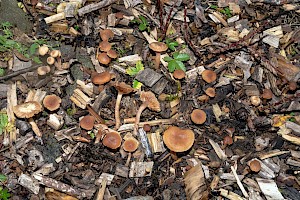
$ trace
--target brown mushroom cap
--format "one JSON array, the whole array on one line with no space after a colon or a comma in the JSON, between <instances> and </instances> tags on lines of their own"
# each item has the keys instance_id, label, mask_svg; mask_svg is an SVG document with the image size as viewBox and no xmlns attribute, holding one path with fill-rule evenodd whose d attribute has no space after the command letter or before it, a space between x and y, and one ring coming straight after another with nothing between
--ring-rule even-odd
<instances>
[{"instance_id":1,"label":"brown mushroom cap","mask_svg":"<svg viewBox=\"0 0 300 200\"><path fill-rule=\"evenodd\" d=\"M165 43L161 42L152 42L149 46L151 50L152 50L156 52L163 52L167 50L168 48L168 47Z\"/></svg>"},{"instance_id":2,"label":"brown mushroom cap","mask_svg":"<svg viewBox=\"0 0 300 200\"><path fill-rule=\"evenodd\" d=\"M103 41L99 43L99 47L101 51L108 52L110 49L111 51L111 44L107 41Z\"/></svg>"},{"instance_id":3,"label":"brown mushroom cap","mask_svg":"<svg viewBox=\"0 0 300 200\"><path fill-rule=\"evenodd\" d=\"M38 50L39 54L39 55L43 56L47 54L49 50L48 46L47 45L44 45L40 46Z\"/></svg>"},{"instance_id":4,"label":"brown mushroom cap","mask_svg":"<svg viewBox=\"0 0 300 200\"><path fill-rule=\"evenodd\" d=\"M113 58L113 59L118 57L118 55L116 51L112 49L111 49L107 52L107 56L111 58Z\"/></svg>"},{"instance_id":5,"label":"brown mushroom cap","mask_svg":"<svg viewBox=\"0 0 300 200\"><path fill-rule=\"evenodd\" d=\"M251 170L251 171L255 172L259 172L261 168L261 165L259 161L257 160L252 160L249 165Z\"/></svg>"},{"instance_id":6,"label":"brown mushroom cap","mask_svg":"<svg viewBox=\"0 0 300 200\"><path fill-rule=\"evenodd\" d=\"M121 137L119 133L117 132L111 132L107 133L102 142L103 142L103 145L107 147L112 149L116 149L120 147L121 145L122 138Z\"/></svg>"},{"instance_id":7,"label":"brown mushroom cap","mask_svg":"<svg viewBox=\"0 0 300 200\"><path fill-rule=\"evenodd\" d=\"M151 130L151 126L148 124L144 124L143 127L144 131L149 132Z\"/></svg>"},{"instance_id":8,"label":"brown mushroom cap","mask_svg":"<svg viewBox=\"0 0 300 200\"><path fill-rule=\"evenodd\" d=\"M119 92L123 94L128 94L134 91L134 89L129 85L124 82L118 82L116 83L115 83L114 87L115 85L115 87L118 91Z\"/></svg>"},{"instance_id":9,"label":"brown mushroom cap","mask_svg":"<svg viewBox=\"0 0 300 200\"><path fill-rule=\"evenodd\" d=\"M203 110L199 109L195 109L195 111L194 109L191 115L191 120L196 124L203 124L206 120L206 114Z\"/></svg>"},{"instance_id":10,"label":"brown mushroom cap","mask_svg":"<svg viewBox=\"0 0 300 200\"><path fill-rule=\"evenodd\" d=\"M195 137L193 131L188 129L181 129L175 126L171 126L164 132L163 139L163 140L165 144L171 151L178 152L182 152L186 151L191 148L194 142Z\"/></svg>"},{"instance_id":11,"label":"brown mushroom cap","mask_svg":"<svg viewBox=\"0 0 300 200\"><path fill-rule=\"evenodd\" d=\"M205 92L209 97L215 97L216 93L215 89L211 87L210 87L206 89Z\"/></svg>"},{"instance_id":12,"label":"brown mushroom cap","mask_svg":"<svg viewBox=\"0 0 300 200\"><path fill-rule=\"evenodd\" d=\"M42 76L50 72L51 70L50 66L46 65L47 66L42 66L37 68L37 72L39 76L40 74Z\"/></svg>"},{"instance_id":13,"label":"brown mushroom cap","mask_svg":"<svg viewBox=\"0 0 300 200\"><path fill-rule=\"evenodd\" d=\"M214 82L216 80L217 76L215 72L211 70L205 70L202 72L202 76L203 80L207 82L208 83Z\"/></svg>"},{"instance_id":14,"label":"brown mushroom cap","mask_svg":"<svg viewBox=\"0 0 300 200\"><path fill-rule=\"evenodd\" d=\"M50 56L54 58L61 56L61 52L58 50L53 50L50 52Z\"/></svg>"},{"instance_id":15,"label":"brown mushroom cap","mask_svg":"<svg viewBox=\"0 0 300 200\"><path fill-rule=\"evenodd\" d=\"M44 98L43 103L44 107L51 111L53 111L59 108L60 107L61 99L61 98L55 95L48 95Z\"/></svg>"},{"instance_id":16,"label":"brown mushroom cap","mask_svg":"<svg viewBox=\"0 0 300 200\"><path fill-rule=\"evenodd\" d=\"M126 139L123 144L123 149L128 152L132 152L136 151L139 145L139 142L133 137L129 137L131 138Z\"/></svg>"},{"instance_id":17,"label":"brown mushroom cap","mask_svg":"<svg viewBox=\"0 0 300 200\"><path fill-rule=\"evenodd\" d=\"M46 60L49 65L53 65L55 62L55 58L50 56L46 58L48 59Z\"/></svg>"},{"instance_id":18,"label":"brown mushroom cap","mask_svg":"<svg viewBox=\"0 0 300 200\"><path fill-rule=\"evenodd\" d=\"M106 65L110 63L111 62L111 58L107 56L107 53L102 53L98 54L97 58L100 63Z\"/></svg>"},{"instance_id":19,"label":"brown mushroom cap","mask_svg":"<svg viewBox=\"0 0 300 200\"><path fill-rule=\"evenodd\" d=\"M96 119L92 116L88 115L89 116L84 116L80 121L80 127L86 130L92 130L94 126L95 120Z\"/></svg>"},{"instance_id":20,"label":"brown mushroom cap","mask_svg":"<svg viewBox=\"0 0 300 200\"><path fill-rule=\"evenodd\" d=\"M297 82L293 81L290 81L289 84L289 90L292 91L296 90L297 88Z\"/></svg>"},{"instance_id":21,"label":"brown mushroom cap","mask_svg":"<svg viewBox=\"0 0 300 200\"><path fill-rule=\"evenodd\" d=\"M92 75L92 79L91 79L94 84L101 85L106 83L110 81L111 79L111 74L108 72L107 71L100 73L96 73Z\"/></svg>"},{"instance_id":22,"label":"brown mushroom cap","mask_svg":"<svg viewBox=\"0 0 300 200\"><path fill-rule=\"evenodd\" d=\"M17 117L22 118L28 118L32 117L36 114L37 114L42 111L42 107L39 102L33 101L29 101L15 106L13 107L13 111Z\"/></svg>"},{"instance_id":23,"label":"brown mushroom cap","mask_svg":"<svg viewBox=\"0 0 300 200\"><path fill-rule=\"evenodd\" d=\"M232 137L231 137L227 135L227 136L224 137L223 140L224 145L229 145L233 144L233 140Z\"/></svg>"},{"instance_id":24,"label":"brown mushroom cap","mask_svg":"<svg viewBox=\"0 0 300 200\"><path fill-rule=\"evenodd\" d=\"M179 79L179 80L184 78L185 76L185 72L183 70L177 69L173 72L173 74L174 78Z\"/></svg>"},{"instance_id":25,"label":"brown mushroom cap","mask_svg":"<svg viewBox=\"0 0 300 200\"><path fill-rule=\"evenodd\" d=\"M112 38L114 37L114 33L109 29L105 29L100 31L100 36L103 41L107 41Z\"/></svg>"},{"instance_id":26,"label":"brown mushroom cap","mask_svg":"<svg viewBox=\"0 0 300 200\"><path fill-rule=\"evenodd\" d=\"M262 98L267 99L272 99L273 95L272 90L267 88L263 90Z\"/></svg>"},{"instance_id":27,"label":"brown mushroom cap","mask_svg":"<svg viewBox=\"0 0 300 200\"><path fill-rule=\"evenodd\" d=\"M161 111L160 104L154 94L150 91L146 92L142 91L140 95L140 97L141 101L142 101L147 104L147 107L151 110L158 112L160 112Z\"/></svg>"}]
</instances>

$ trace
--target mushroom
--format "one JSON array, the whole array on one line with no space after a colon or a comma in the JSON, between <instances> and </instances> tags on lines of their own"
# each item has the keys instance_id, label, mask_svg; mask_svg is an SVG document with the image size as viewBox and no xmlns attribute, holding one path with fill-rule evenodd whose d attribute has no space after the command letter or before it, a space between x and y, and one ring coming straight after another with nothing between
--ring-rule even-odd
<instances>
[{"instance_id":1,"label":"mushroom","mask_svg":"<svg viewBox=\"0 0 300 200\"><path fill-rule=\"evenodd\" d=\"M58 50L53 50L50 52L50 56L54 58L59 57L61 56L61 52Z\"/></svg>"},{"instance_id":2,"label":"mushroom","mask_svg":"<svg viewBox=\"0 0 300 200\"><path fill-rule=\"evenodd\" d=\"M55 62L55 58L50 56L47 58L47 62L49 65L53 65Z\"/></svg>"},{"instance_id":3,"label":"mushroom","mask_svg":"<svg viewBox=\"0 0 300 200\"><path fill-rule=\"evenodd\" d=\"M39 47L38 51L39 55L43 56L47 54L49 50L48 46L47 45L43 45Z\"/></svg>"},{"instance_id":4,"label":"mushroom","mask_svg":"<svg viewBox=\"0 0 300 200\"><path fill-rule=\"evenodd\" d=\"M51 111L53 111L59 108L60 107L61 99L61 98L55 95L48 95L43 99L43 103L44 107Z\"/></svg>"},{"instance_id":5,"label":"mushroom","mask_svg":"<svg viewBox=\"0 0 300 200\"><path fill-rule=\"evenodd\" d=\"M89 115L85 116L80 120L80 127L86 130L92 130L94 126L95 120L95 118L93 116Z\"/></svg>"},{"instance_id":6,"label":"mushroom","mask_svg":"<svg viewBox=\"0 0 300 200\"><path fill-rule=\"evenodd\" d=\"M111 49L107 52L107 56L114 59L115 58L119 57L118 56L117 52Z\"/></svg>"},{"instance_id":7,"label":"mushroom","mask_svg":"<svg viewBox=\"0 0 300 200\"><path fill-rule=\"evenodd\" d=\"M186 151L191 148L194 142L195 136L193 131L188 129L181 129L178 127L174 126L170 126L164 133L163 136L163 140L165 144L171 151L176 152L182 152Z\"/></svg>"},{"instance_id":8,"label":"mushroom","mask_svg":"<svg viewBox=\"0 0 300 200\"><path fill-rule=\"evenodd\" d=\"M273 95L272 90L267 88L263 90L262 98L265 99L272 99Z\"/></svg>"},{"instance_id":9,"label":"mushroom","mask_svg":"<svg viewBox=\"0 0 300 200\"><path fill-rule=\"evenodd\" d=\"M209 97L215 97L216 93L214 88L210 87L206 89L205 92Z\"/></svg>"},{"instance_id":10,"label":"mushroom","mask_svg":"<svg viewBox=\"0 0 300 200\"><path fill-rule=\"evenodd\" d=\"M216 73L214 71L210 70L205 70L202 72L202 76L203 80L207 82L207 83L211 83L215 81L217 77Z\"/></svg>"},{"instance_id":11,"label":"mushroom","mask_svg":"<svg viewBox=\"0 0 300 200\"><path fill-rule=\"evenodd\" d=\"M34 116L34 115L39 113L40 111L41 113L42 108L41 104L36 101L29 101L15 106L13 107L13 111L17 117L22 118L30 118Z\"/></svg>"},{"instance_id":12,"label":"mushroom","mask_svg":"<svg viewBox=\"0 0 300 200\"><path fill-rule=\"evenodd\" d=\"M165 43L161 42L151 42L149 46L151 50L152 50L156 53L154 65L156 70L157 69L159 68L160 61L160 57L162 51L163 52L167 50L168 48L168 47Z\"/></svg>"},{"instance_id":13,"label":"mushroom","mask_svg":"<svg viewBox=\"0 0 300 200\"><path fill-rule=\"evenodd\" d=\"M297 89L297 82L293 81L290 81L288 86L290 91L293 91Z\"/></svg>"},{"instance_id":14,"label":"mushroom","mask_svg":"<svg viewBox=\"0 0 300 200\"><path fill-rule=\"evenodd\" d=\"M111 58L107 56L107 53L102 53L98 54L97 58L100 63L106 65L110 63L111 59Z\"/></svg>"},{"instance_id":15,"label":"mushroom","mask_svg":"<svg viewBox=\"0 0 300 200\"><path fill-rule=\"evenodd\" d=\"M108 52L110 49L111 51L111 44L107 41L103 41L99 43L99 47L101 51Z\"/></svg>"},{"instance_id":16,"label":"mushroom","mask_svg":"<svg viewBox=\"0 0 300 200\"><path fill-rule=\"evenodd\" d=\"M103 41L108 41L108 40L113 38L114 37L114 33L109 29L105 29L100 31L100 36Z\"/></svg>"},{"instance_id":17,"label":"mushroom","mask_svg":"<svg viewBox=\"0 0 300 200\"><path fill-rule=\"evenodd\" d=\"M111 74L109 72L105 71L106 72L92 74L92 82L97 85L101 85L106 83L110 81L111 79Z\"/></svg>"},{"instance_id":18,"label":"mushroom","mask_svg":"<svg viewBox=\"0 0 300 200\"><path fill-rule=\"evenodd\" d=\"M121 145L122 138L121 137L119 133L117 132L110 132L106 134L102 142L103 142L103 145L111 149L116 149L120 147Z\"/></svg>"},{"instance_id":19,"label":"mushroom","mask_svg":"<svg viewBox=\"0 0 300 200\"><path fill-rule=\"evenodd\" d=\"M199 109L194 109L191 115L191 120L196 124L203 124L206 120L206 114L203 110Z\"/></svg>"},{"instance_id":20,"label":"mushroom","mask_svg":"<svg viewBox=\"0 0 300 200\"><path fill-rule=\"evenodd\" d=\"M251 171L255 172L259 172L261 169L261 165L259 161L257 160L252 160L249 165L251 170Z\"/></svg>"},{"instance_id":21,"label":"mushroom","mask_svg":"<svg viewBox=\"0 0 300 200\"><path fill-rule=\"evenodd\" d=\"M148 107L149 109L154 111L159 112L161 111L159 102L158 101L154 94L150 91L146 92L142 91L140 95L140 100L143 101L143 102L139 108L135 119L134 130L133 134L136 135L137 135L138 125L140 121L140 117L142 112Z\"/></svg>"},{"instance_id":22,"label":"mushroom","mask_svg":"<svg viewBox=\"0 0 300 200\"><path fill-rule=\"evenodd\" d=\"M137 150L137 149L139 145L138 139L137 141L134 137L129 137L129 138L125 140L122 146L124 150L130 153L131 153Z\"/></svg>"},{"instance_id":23,"label":"mushroom","mask_svg":"<svg viewBox=\"0 0 300 200\"><path fill-rule=\"evenodd\" d=\"M119 83L117 83L113 86L117 89L118 93L115 108L115 129L118 130L120 126L121 122L120 121L120 107L121 101L123 94L128 94L134 91L134 89L130 86L123 82Z\"/></svg>"},{"instance_id":24,"label":"mushroom","mask_svg":"<svg viewBox=\"0 0 300 200\"><path fill-rule=\"evenodd\" d=\"M261 102L260 97L258 96L251 96L250 99L251 104L255 106L259 106Z\"/></svg>"},{"instance_id":25,"label":"mushroom","mask_svg":"<svg viewBox=\"0 0 300 200\"><path fill-rule=\"evenodd\" d=\"M149 124L145 124L144 123L143 128L145 132L149 132L151 130L151 126Z\"/></svg>"},{"instance_id":26,"label":"mushroom","mask_svg":"<svg viewBox=\"0 0 300 200\"><path fill-rule=\"evenodd\" d=\"M225 146L233 144L233 140L232 137L227 135L227 137L226 135L223 139L223 143Z\"/></svg>"},{"instance_id":27,"label":"mushroom","mask_svg":"<svg viewBox=\"0 0 300 200\"><path fill-rule=\"evenodd\" d=\"M176 69L173 73L173 75L175 79L179 79L179 80L184 78L185 76L185 72L184 71L180 69Z\"/></svg>"},{"instance_id":28,"label":"mushroom","mask_svg":"<svg viewBox=\"0 0 300 200\"><path fill-rule=\"evenodd\" d=\"M41 76L45 75L51 71L51 70L50 66L46 65L47 66L42 66L37 68L37 74Z\"/></svg>"}]
</instances>

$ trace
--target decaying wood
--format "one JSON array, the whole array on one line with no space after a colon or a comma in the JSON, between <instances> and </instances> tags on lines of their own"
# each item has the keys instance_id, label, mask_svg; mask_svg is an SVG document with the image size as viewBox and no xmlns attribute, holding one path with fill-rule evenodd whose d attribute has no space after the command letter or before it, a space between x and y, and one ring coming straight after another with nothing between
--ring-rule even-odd
<instances>
[{"instance_id":1,"label":"decaying wood","mask_svg":"<svg viewBox=\"0 0 300 200\"><path fill-rule=\"evenodd\" d=\"M187 199L194 200L203 200L208 199L209 192L207 187L203 170L201 166L201 162L193 167L187 172L186 172L184 176L185 190L187 197Z\"/></svg>"},{"instance_id":2,"label":"decaying wood","mask_svg":"<svg viewBox=\"0 0 300 200\"><path fill-rule=\"evenodd\" d=\"M16 119L15 115L13 111L13 107L17 105L17 92L16 83L12 84L10 84L7 91L7 112L8 120L10 124L15 125L15 121ZM14 125L13 127L9 134L10 134L9 139L10 137L10 142L12 142L16 141L17 135L17 131Z\"/></svg>"},{"instance_id":3,"label":"decaying wood","mask_svg":"<svg viewBox=\"0 0 300 200\"><path fill-rule=\"evenodd\" d=\"M99 9L110 5L111 4L115 3L118 0L103 0L105 1L101 1L97 3L92 3L87 5L83 7L78 10L78 15L81 16Z\"/></svg>"},{"instance_id":4,"label":"decaying wood","mask_svg":"<svg viewBox=\"0 0 300 200\"><path fill-rule=\"evenodd\" d=\"M90 98L86 95L79 89L78 88L74 90L72 96L71 95L70 99L74 104L75 102L75 105L83 109L85 109L88 103L89 104L91 102L92 98Z\"/></svg>"}]
</instances>

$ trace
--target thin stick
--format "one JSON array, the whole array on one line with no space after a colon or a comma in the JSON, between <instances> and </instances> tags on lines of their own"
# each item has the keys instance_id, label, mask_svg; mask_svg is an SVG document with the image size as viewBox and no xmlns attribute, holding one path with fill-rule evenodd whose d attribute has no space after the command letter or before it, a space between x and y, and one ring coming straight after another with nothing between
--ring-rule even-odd
<instances>
[{"instance_id":1,"label":"thin stick","mask_svg":"<svg viewBox=\"0 0 300 200\"><path fill-rule=\"evenodd\" d=\"M231 169L236 180L238 185L242 192L245 197L248 198L249 196L246 191L239 178L238 177L238 176L234 167L232 166L231 165Z\"/></svg>"},{"instance_id":2,"label":"thin stick","mask_svg":"<svg viewBox=\"0 0 300 200\"><path fill-rule=\"evenodd\" d=\"M30 67L16 71L1 77L0 76L0 81L6 80L14 77L24 73L32 71L36 69L42 65L36 65L31 67Z\"/></svg>"}]
</instances>

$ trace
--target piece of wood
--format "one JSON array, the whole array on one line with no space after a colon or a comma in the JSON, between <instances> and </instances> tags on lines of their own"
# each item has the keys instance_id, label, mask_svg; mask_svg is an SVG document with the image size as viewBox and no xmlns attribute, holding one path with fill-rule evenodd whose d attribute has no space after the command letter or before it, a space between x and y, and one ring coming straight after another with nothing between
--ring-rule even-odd
<instances>
[{"instance_id":1,"label":"piece of wood","mask_svg":"<svg viewBox=\"0 0 300 200\"><path fill-rule=\"evenodd\" d=\"M78 10L78 15L81 16L82 16L86 14L94 11L105 7L110 5L116 2L118 0L105 0L101 1L97 3L92 3L87 5L83 7Z\"/></svg>"}]
</instances>

